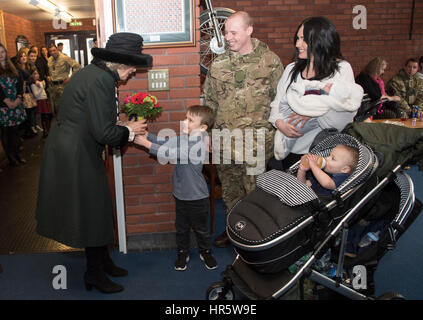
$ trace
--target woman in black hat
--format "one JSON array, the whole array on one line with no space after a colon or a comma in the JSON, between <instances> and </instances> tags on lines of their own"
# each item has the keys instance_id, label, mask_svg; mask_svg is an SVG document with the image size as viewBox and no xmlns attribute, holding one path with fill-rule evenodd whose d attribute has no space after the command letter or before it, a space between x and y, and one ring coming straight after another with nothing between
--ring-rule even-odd
<instances>
[{"instance_id":1,"label":"woman in black hat","mask_svg":"<svg viewBox=\"0 0 423 320\"><path fill-rule=\"evenodd\" d=\"M52 128L44 148L39 184L39 191L36 215L37 223L37 232L41 235L55 240L71 247L85 248L87 260L87 270L84 276L84 281L87 289L91 290L93 286L105 293L112 293L122 291L124 287L111 281L107 276L126 276L127 270L115 266L108 253L107 245L114 242L113 215L113 207L102 156L105 145L116 147L122 146L133 140L135 135L144 133L147 126L146 121L129 122L124 126L116 125L117 113L115 91L118 85L118 80L126 80L136 71L136 67L147 67L152 65L152 57L141 53L143 37L130 33L117 33L110 37L105 48L93 48L91 52L94 57L90 64L75 74L66 86L60 101L60 112L57 122Z\"/></svg>"}]
</instances>

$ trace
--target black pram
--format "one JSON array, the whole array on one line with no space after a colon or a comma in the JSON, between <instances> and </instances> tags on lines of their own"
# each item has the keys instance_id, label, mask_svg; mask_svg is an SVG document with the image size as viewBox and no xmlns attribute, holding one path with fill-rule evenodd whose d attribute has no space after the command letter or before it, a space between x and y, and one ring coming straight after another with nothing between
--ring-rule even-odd
<instances>
[{"instance_id":1,"label":"black pram","mask_svg":"<svg viewBox=\"0 0 423 320\"><path fill-rule=\"evenodd\" d=\"M295 175L299 165L299 161L285 172L276 170L272 170L257 177L257 188L248 194L234 206L227 216L227 232L237 254L235 260L222 274L223 280L212 284L207 291L207 299L230 299L234 297L233 285L245 296L251 299L275 299L282 296L297 283L306 277L352 299L373 299L368 294L370 290L355 290L353 279L361 276L351 274L357 261L364 265L376 256L380 258L386 251L390 244L394 243L419 213L421 208L421 202L415 199L413 184L409 176L399 169L412 160L412 156L397 167L385 178L380 181L374 173L378 169L379 160L370 147L362 144L356 139L346 134L336 134L325 139L312 149L311 153L327 157L333 148L340 144L352 146L359 150L359 158L357 168L346 181L337 188L330 196L318 197L313 190L298 180ZM373 250L373 256L366 255L362 252L355 257L346 259L345 255L349 227L366 218L385 189L393 189L397 200L388 217L390 221L386 231L381 237L380 243L386 244L383 250ZM336 275L329 277L316 266L316 261L330 252L330 261L337 264ZM296 273L289 272L288 268L305 256L307 257L299 267ZM399 295L388 295L393 298Z\"/></svg>"}]
</instances>

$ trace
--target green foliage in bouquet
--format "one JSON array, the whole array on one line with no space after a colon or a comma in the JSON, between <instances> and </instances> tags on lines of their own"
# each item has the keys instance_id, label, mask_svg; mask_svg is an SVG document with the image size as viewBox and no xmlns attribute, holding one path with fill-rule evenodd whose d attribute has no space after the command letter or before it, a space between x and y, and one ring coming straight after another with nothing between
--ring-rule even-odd
<instances>
[{"instance_id":1,"label":"green foliage in bouquet","mask_svg":"<svg viewBox=\"0 0 423 320\"><path fill-rule=\"evenodd\" d=\"M149 120L153 120L162 112L162 108L158 105L158 101L156 97L147 93L143 92L133 93L127 96L122 106L121 105L121 110L127 114L130 119L134 117L138 118L143 118Z\"/></svg>"}]
</instances>

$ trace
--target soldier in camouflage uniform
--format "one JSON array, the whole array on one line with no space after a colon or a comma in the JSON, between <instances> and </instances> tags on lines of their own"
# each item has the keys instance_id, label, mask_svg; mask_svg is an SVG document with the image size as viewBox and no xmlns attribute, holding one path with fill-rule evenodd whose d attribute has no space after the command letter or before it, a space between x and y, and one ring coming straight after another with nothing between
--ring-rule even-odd
<instances>
[{"instance_id":1,"label":"soldier in camouflage uniform","mask_svg":"<svg viewBox=\"0 0 423 320\"><path fill-rule=\"evenodd\" d=\"M54 44L51 44L48 50L50 55L48 61L49 75L50 73L49 92L51 105L55 114L59 114L58 113L59 100L63 92L65 85L70 79L69 75L71 70L73 74L81 69L81 65L73 59L64 54L60 52Z\"/></svg>"},{"instance_id":2,"label":"soldier in camouflage uniform","mask_svg":"<svg viewBox=\"0 0 423 320\"><path fill-rule=\"evenodd\" d=\"M225 26L225 38L230 48L215 60L211 66L203 86L206 104L215 111L215 130L228 130L232 132L236 129L241 130L243 134L243 147L238 151L234 142L230 146L220 143L220 159L217 165L217 172L222 184L222 196L228 212L239 199L255 188L255 175L264 171L268 159L273 156L274 129L267 120L270 114L270 102L275 98L278 81L283 72L283 66L278 56L269 49L268 45L250 36L253 30L251 17L245 12L236 12L227 19ZM245 156L242 161L234 161L243 155L244 151L251 152L259 158L255 164L247 161ZM247 129L253 129L255 138L251 147L247 150L245 137ZM230 243L225 232L215 240L215 246L224 247ZM264 141L255 139L260 135L264 133ZM232 149L227 154L230 159L225 154L228 148ZM255 168L259 170L249 170Z\"/></svg>"},{"instance_id":3,"label":"soldier in camouflage uniform","mask_svg":"<svg viewBox=\"0 0 423 320\"><path fill-rule=\"evenodd\" d=\"M418 61L414 59L408 59L403 69L388 82L386 91L390 96L394 95L402 98L398 104L401 111L405 111L409 118L411 114L411 108L413 105L417 105L421 113L423 110L423 80L419 78L417 74L418 68Z\"/></svg>"}]
</instances>

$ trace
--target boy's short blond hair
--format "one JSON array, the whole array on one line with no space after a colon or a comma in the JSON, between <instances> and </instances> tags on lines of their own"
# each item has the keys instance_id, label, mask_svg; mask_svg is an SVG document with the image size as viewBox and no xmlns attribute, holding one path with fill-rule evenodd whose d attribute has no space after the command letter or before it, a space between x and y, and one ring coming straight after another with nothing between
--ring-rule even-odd
<instances>
[{"instance_id":1,"label":"boy's short blond hair","mask_svg":"<svg viewBox=\"0 0 423 320\"><path fill-rule=\"evenodd\" d=\"M346 145L338 145L337 147L343 148L345 150L350 154L350 157L347 164L350 168L350 173L353 173L355 170L357 166L359 158L359 152L357 148Z\"/></svg>"},{"instance_id":2,"label":"boy's short blond hair","mask_svg":"<svg viewBox=\"0 0 423 320\"><path fill-rule=\"evenodd\" d=\"M201 124L203 125L207 125L207 130L211 130L214 124L214 114L211 108L207 106L201 105L194 105L187 108L187 112L188 112L193 115L198 116L201 118Z\"/></svg>"}]
</instances>

